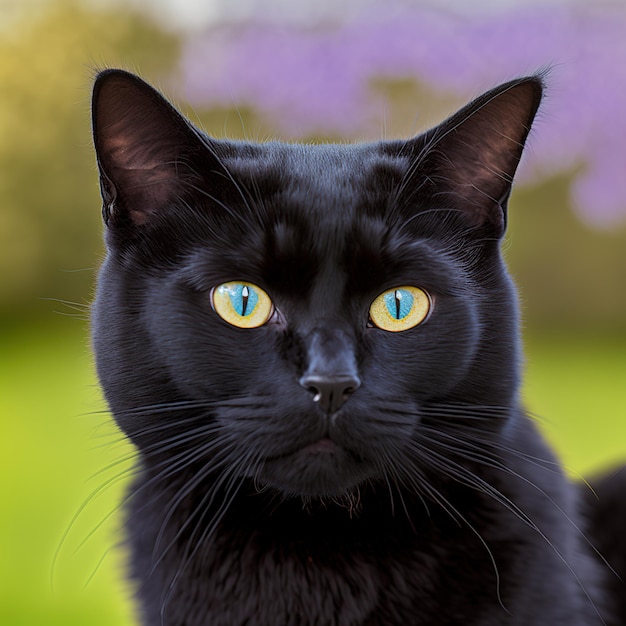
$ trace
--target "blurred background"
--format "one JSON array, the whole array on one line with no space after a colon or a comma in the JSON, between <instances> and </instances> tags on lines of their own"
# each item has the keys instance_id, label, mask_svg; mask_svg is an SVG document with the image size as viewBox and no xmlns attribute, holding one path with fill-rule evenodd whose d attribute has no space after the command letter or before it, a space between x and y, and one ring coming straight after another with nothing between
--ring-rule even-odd
<instances>
[{"instance_id":1,"label":"blurred background","mask_svg":"<svg viewBox=\"0 0 626 626\"><path fill-rule=\"evenodd\" d=\"M550 66L548 95L533 132L511 204L506 254L522 295L527 356L526 401L574 477L588 475L626 459L626 5L622 2L479 0L406 1L396 0L82 0L0 0L0 468L0 625L133 625L128 586L124 581L119 515L125 481L132 467L132 451L112 426L95 382L89 346L88 313L96 269L103 254L98 186L90 135L89 91L96 68L121 67L135 71L165 91L191 119L215 136L306 141L353 140L405 137L435 124L467 100L502 81Z\"/></svg>"}]
</instances>

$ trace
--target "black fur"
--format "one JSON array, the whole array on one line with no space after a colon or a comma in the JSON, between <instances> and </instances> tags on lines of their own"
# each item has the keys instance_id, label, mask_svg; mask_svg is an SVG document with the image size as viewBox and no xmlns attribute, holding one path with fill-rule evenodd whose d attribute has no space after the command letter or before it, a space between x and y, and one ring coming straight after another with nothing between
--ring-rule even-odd
<instances>
[{"instance_id":1,"label":"black fur","mask_svg":"<svg viewBox=\"0 0 626 626\"><path fill-rule=\"evenodd\" d=\"M359 145L251 144L212 140L193 127L147 84L129 73L111 69L97 76L93 102L94 138L100 171L108 254L101 271L93 315L93 334L99 377L116 421L138 449L138 472L131 489L127 523L131 571L144 624L175 626L236 625L444 625L582 625L614 623L607 591L619 583L591 546L578 507L578 487L571 486L519 402L521 352L516 294L499 252L511 183L543 91L540 77L518 79L486 93L436 128L414 139ZM248 330L229 325L211 307L212 288L232 279L252 282L270 294L276 310L267 324ZM369 305L384 290L412 284L430 293L431 311L425 322L401 333L383 331L369 321Z\"/></svg>"}]
</instances>

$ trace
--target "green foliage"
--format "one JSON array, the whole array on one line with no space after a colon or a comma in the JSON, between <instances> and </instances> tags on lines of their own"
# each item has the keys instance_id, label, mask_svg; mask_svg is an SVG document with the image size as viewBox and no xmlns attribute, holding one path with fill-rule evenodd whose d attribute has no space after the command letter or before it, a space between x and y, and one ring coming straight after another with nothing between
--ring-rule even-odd
<instances>
[{"instance_id":1,"label":"green foliage","mask_svg":"<svg viewBox=\"0 0 626 626\"><path fill-rule=\"evenodd\" d=\"M98 184L90 138L89 103L91 81L96 68L107 66L129 67L158 82L175 58L178 42L141 17L121 8L107 11L89 10L68 2L52 2L43 6L34 18L25 11L12 27L0 32L0 276L0 312L15 312L36 305L36 299L47 297L84 301L89 292L101 247ZM67 270L84 270L77 274Z\"/></svg>"}]
</instances>

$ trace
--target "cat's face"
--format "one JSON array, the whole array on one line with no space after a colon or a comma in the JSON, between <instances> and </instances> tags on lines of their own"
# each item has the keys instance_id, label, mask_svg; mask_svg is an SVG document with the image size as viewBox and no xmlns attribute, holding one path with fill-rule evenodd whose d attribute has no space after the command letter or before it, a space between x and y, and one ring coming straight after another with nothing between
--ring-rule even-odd
<instances>
[{"instance_id":1,"label":"cat's face","mask_svg":"<svg viewBox=\"0 0 626 626\"><path fill-rule=\"evenodd\" d=\"M100 380L118 422L147 460L169 456L219 473L226 467L232 476L252 478L259 488L270 487L290 496L337 497L368 481L402 480L400 462L428 470L428 441L443 422L467 421L483 435L496 428L515 399L519 382L515 298L499 252L510 182L540 96L540 81L529 78L492 91L431 132L410 141L354 146L252 145L210 140L196 132L145 84L125 73L114 71L100 75L94 95L94 131L101 175L109 251L101 273L94 313L94 336Z\"/></svg>"}]
</instances>

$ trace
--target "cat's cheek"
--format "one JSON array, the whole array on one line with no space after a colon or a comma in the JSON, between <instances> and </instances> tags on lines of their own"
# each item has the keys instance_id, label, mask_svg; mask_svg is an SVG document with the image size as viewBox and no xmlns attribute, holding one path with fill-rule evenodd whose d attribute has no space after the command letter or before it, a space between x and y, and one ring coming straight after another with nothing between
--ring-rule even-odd
<instances>
[{"instance_id":1,"label":"cat's cheek","mask_svg":"<svg viewBox=\"0 0 626 626\"><path fill-rule=\"evenodd\" d=\"M401 333L389 333L376 328L371 329L371 338L369 342L370 357L365 378L370 378L371 384L399 399L408 399L426 402L435 397L441 397L448 393L466 377L477 352L480 340L480 314L475 305L460 298L447 298L441 297L428 320L422 325Z\"/></svg>"},{"instance_id":2,"label":"cat's cheek","mask_svg":"<svg viewBox=\"0 0 626 626\"><path fill-rule=\"evenodd\" d=\"M198 399L212 398L242 393L242 385L255 378L263 368L263 355L267 354L272 341L268 340L266 329L240 329L226 323L213 312L198 294L194 294L172 280L156 282L149 287L143 316L152 345L158 354L160 363L164 368L170 381L185 396Z\"/></svg>"}]
</instances>

